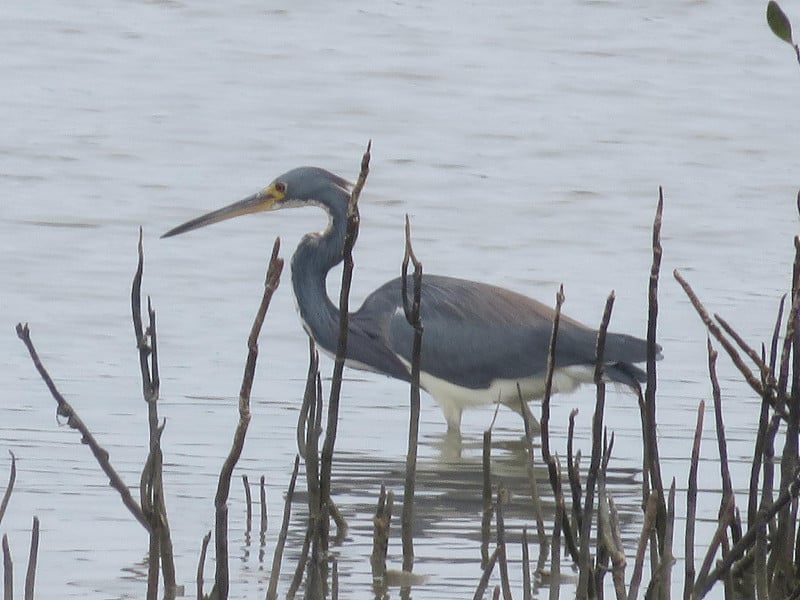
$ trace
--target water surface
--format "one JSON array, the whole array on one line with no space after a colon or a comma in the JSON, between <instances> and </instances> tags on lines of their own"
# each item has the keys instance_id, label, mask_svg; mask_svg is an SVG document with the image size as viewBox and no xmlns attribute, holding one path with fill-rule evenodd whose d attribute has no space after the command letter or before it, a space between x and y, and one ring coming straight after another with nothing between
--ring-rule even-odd
<instances>
[{"instance_id":1,"label":"water surface","mask_svg":"<svg viewBox=\"0 0 800 600\"><path fill-rule=\"evenodd\" d=\"M311 209L242 219L167 241L158 235L180 222L249 194L292 166L313 163L354 179L366 140L374 140L372 170L363 200L352 304L400 271L403 215L410 215L416 251L427 271L484 280L552 302L559 283L565 284L567 314L597 324L608 292L616 290L613 329L644 335L652 218L659 184L666 194L659 336L666 355L659 372L659 428L664 474L683 488L697 402L709 398L704 329L670 274L677 267L688 277L704 300L755 345L769 337L778 300L788 286L797 223L798 77L793 55L768 32L761 3L685 2L660 3L582 2L534 5L528 2L478 3L200 3L124 1L107 5L9 2L0 7L4 125L0 143L0 307L6 334L0 337L0 445L18 456L17 488L4 521L21 581L32 514L43 521L37 590L42 597L141 598L146 535L127 513L75 433L55 421L53 404L12 329L18 321L30 322L34 341L58 385L107 449L128 483L136 484L146 452L146 422L129 314L129 295L139 226L143 227L146 256L145 291L154 297L160 333L166 486L180 580L191 587L200 540L213 523L213 489L232 435L245 346L273 239L280 234L286 257L304 232L323 227L326 219ZM264 563L254 540L246 546L242 488L231 495L232 598L262 596L295 448L294 427L306 369L306 341L295 315L287 271L265 322L248 441L235 475L267 479L270 523ZM448 462L441 457L442 418L429 398L423 397L416 571L432 575L416 598L464 598L479 578L480 440L493 415L489 408L465 415L462 459ZM351 535L337 551L344 587L356 598L368 594L371 514L382 481L400 493L407 427L407 387L379 376L350 372L344 388L335 474L337 499L351 522ZM606 419L616 434L613 482L628 541L638 534L639 414L632 396L615 392L608 397ZM758 405L725 358L720 363L732 468L740 491L745 485ZM496 475L517 491L508 523L513 541L532 520L525 510L519 422L502 411L495 432ZM587 454L594 391L588 388L554 401L554 447L563 456L568 411L580 406L577 437ZM713 432L704 435L700 517L712 520L717 512L719 481ZM302 516L295 517L292 541L302 532ZM399 564L396 539L390 557Z\"/></svg>"}]
</instances>

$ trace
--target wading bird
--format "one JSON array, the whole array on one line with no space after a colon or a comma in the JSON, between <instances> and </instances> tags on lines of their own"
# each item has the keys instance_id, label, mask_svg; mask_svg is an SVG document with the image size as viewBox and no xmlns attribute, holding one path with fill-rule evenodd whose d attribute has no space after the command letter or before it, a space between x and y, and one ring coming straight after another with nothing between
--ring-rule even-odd
<instances>
[{"instance_id":1,"label":"wading bird","mask_svg":"<svg viewBox=\"0 0 800 600\"><path fill-rule=\"evenodd\" d=\"M442 276L424 275L422 279L420 314L424 329L420 362L420 383L441 408L450 432L459 433L463 409L498 401L521 413L517 385L526 401L542 397L548 350L555 310L519 293L478 282ZM327 294L326 279L330 270L342 261L351 183L321 168L299 167L280 176L262 190L242 200L189 221L163 234L166 238L244 214L315 205L326 211L330 219L324 232L305 234L291 259L293 288L304 329L325 352L336 354L339 312ZM359 310L349 315L346 364L354 368L376 372L409 382L414 331L405 318L401 293L401 281L399 277L384 284L368 296ZM558 334L552 392L570 392L582 383L593 382L597 331L562 315ZM605 378L634 388L646 379L645 372L634 364L646 361L646 341L629 335L608 333L605 348Z\"/></svg>"}]
</instances>

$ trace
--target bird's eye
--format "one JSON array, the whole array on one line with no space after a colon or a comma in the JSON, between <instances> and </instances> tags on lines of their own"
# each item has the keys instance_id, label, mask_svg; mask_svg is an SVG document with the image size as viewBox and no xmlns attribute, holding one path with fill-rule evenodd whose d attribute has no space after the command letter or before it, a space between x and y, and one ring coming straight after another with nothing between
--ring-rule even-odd
<instances>
[{"instance_id":1,"label":"bird's eye","mask_svg":"<svg viewBox=\"0 0 800 600\"><path fill-rule=\"evenodd\" d=\"M283 194L286 192L286 184L283 182L276 182L274 187L277 192Z\"/></svg>"}]
</instances>

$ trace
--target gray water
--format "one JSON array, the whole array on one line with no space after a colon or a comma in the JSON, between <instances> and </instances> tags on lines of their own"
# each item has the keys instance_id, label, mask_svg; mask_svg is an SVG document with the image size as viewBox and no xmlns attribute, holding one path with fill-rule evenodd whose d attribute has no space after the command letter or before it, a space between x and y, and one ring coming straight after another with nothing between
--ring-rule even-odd
<instances>
[{"instance_id":1,"label":"gray water","mask_svg":"<svg viewBox=\"0 0 800 600\"><path fill-rule=\"evenodd\" d=\"M679 268L711 309L723 315L754 345L769 338L778 301L789 285L796 222L799 72L791 50L768 32L761 2L373 3L131 2L5 3L0 8L0 115L0 315L0 448L18 456L17 485L1 529L8 534L21 586L32 515L40 516L42 531L37 586L40 597L137 598L143 596L146 539L73 431L55 421L53 403L12 328L19 321L30 323L34 341L57 384L106 448L128 484L135 486L146 451L146 420L129 312L138 228L143 226L146 257L144 291L154 298L160 337L166 487L180 580L191 594L200 540L213 523L213 490L232 435L247 335L260 296L268 252L279 234L287 259L301 234L324 226L324 216L310 210L249 217L175 239L157 239L167 228L253 192L290 167L313 163L354 179L366 141L373 139L372 171L363 197L352 304L400 271L403 215L411 217L415 248L427 271L493 282L552 303L559 283L566 285L565 313L597 324L608 292L617 292L612 329L644 335L652 221L660 184L665 193L659 335L666 359L659 364L659 431L664 474L685 490L692 431L699 399L709 399L704 328L670 274ZM294 428L307 365L307 345L293 306L287 270L264 325L249 433L231 497L232 598L262 597L295 448ZM346 597L366 597L370 589L371 514L382 481L398 492L406 447L408 387L379 376L349 371L343 392L334 492L351 525L350 537L336 550ZM423 396L416 571L431 575L415 598L470 597L479 578L480 440L493 415L491 407L465 414L462 458L448 461L442 455L443 418L430 399ZM637 485L642 443L634 397L610 392L605 419L616 434L613 487L621 507L629 555L641 522ZM732 467L738 491L745 488L759 404L725 357L719 362ZM495 474L519 493L508 522L512 539L534 522L525 507L518 417L501 411L495 430ZM241 475L267 478L270 522L264 560L245 534ZM709 538L720 497L716 444L707 414L701 471L699 547ZM576 437L587 454L594 392L590 387L554 400L554 448L563 456L568 411L580 406ZM519 546L511 549L512 575L519 586ZM291 542L302 532L302 505L298 503ZM391 566L399 566L399 533L390 547ZM284 591L297 554L286 555ZM683 527L684 495L678 494L679 531Z\"/></svg>"}]
</instances>

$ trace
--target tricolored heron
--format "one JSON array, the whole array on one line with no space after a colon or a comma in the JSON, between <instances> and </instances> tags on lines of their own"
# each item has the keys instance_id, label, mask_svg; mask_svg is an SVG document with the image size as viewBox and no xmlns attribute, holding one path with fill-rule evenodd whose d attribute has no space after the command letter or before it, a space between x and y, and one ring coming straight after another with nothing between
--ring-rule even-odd
<instances>
[{"instance_id":1,"label":"tricolored heron","mask_svg":"<svg viewBox=\"0 0 800 600\"><path fill-rule=\"evenodd\" d=\"M517 385L526 401L543 396L545 371L554 310L537 301L512 291L478 282L442 276L424 275L422 281L420 313L424 329L420 361L420 384L440 406L451 432L459 432L463 409L499 401L521 413ZM242 200L189 221L163 234L166 238L244 214L314 205L326 210L330 220L324 232L305 234L292 257L292 283L303 327L321 349L334 355L337 345L339 313L327 294L326 279L330 270L342 261L351 183L321 168L299 167L280 176L262 190ZM357 369L373 371L409 382L414 331L405 318L401 293L401 281L399 277L384 284L366 298L361 308L349 315L346 364ZM561 315L552 392L573 391L579 384L593 381L597 332L571 318ZM608 333L605 348L605 378L634 388L646 379L645 372L634 364L646 361L646 341L629 335Z\"/></svg>"}]
</instances>

